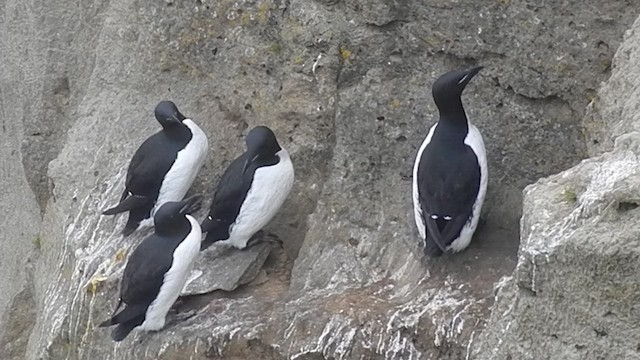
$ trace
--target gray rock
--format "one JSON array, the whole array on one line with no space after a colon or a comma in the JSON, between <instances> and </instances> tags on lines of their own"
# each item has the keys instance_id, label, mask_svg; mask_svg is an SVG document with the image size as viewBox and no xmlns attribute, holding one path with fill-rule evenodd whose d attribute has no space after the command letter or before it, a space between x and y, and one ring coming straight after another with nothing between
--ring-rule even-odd
<instances>
[{"instance_id":1,"label":"gray rock","mask_svg":"<svg viewBox=\"0 0 640 360\"><path fill-rule=\"evenodd\" d=\"M605 151L610 151L613 147L615 139L621 135L633 131L640 131L640 116L636 108L637 99L640 94L640 90L636 85L640 80L640 73L634 68L638 65L634 60L640 51L636 41L637 21L635 25L625 33L626 40L620 46L613 59L613 71L611 77L605 82L589 105L583 122L584 132L591 155L598 155Z\"/></svg>"},{"instance_id":2,"label":"gray rock","mask_svg":"<svg viewBox=\"0 0 640 360\"><path fill-rule=\"evenodd\" d=\"M2 194L3 204L15 204L15 197L29 199L23 207L7 206L33 227L23 235L0 229L14 238L4 243L12 260L20 257L39 230L42 241L41 255L32 257L33 270L20 263L0 261L0 275L17 274L16 281L2 287L0 297L3 324L13 324L0 332L0 345L10 344L10 355L30 359L184 359L201 357L295 359L461 359L470 355L488 316L495 282L513 270L516 260L522 188L540 178L569 168L588 155L580 120L597 87L609 75L610 61L623 33L638 14L623 2L569 1L540 5L535 2L352 1L310 0L165 2L118 0L78 5L67 1L48 3L7 1L0 12L3 16L0 60L3 109L2 162L13 190ZM213 186L228 163L244 150L242 137L253 125L269 125L292 156L297 178L290 197L268 228L284 241L284 249L265 260L262 279L230 291L187 298L160 333L136 334L116 345L97 324L109 315L116 301L118 282L128 253L148 234L141 231L124 240L119 234L125 218L100 216L100 211L117 201L127 163L136 147L158 127L151 113L157 101L170 97L208 133L211 152L191 191L211 198ZM488 223L465 253L439 259L423 259L417 246L410 201L411 164L435 112L429 87L435 77L448 69L479 64L487 66L463 96L469 114L485 135L492 179L484 213ZM525 284L526 276L512 280Z\"/></svg>"},{"instance_id":3,"label":"gray rock","mask_svg":"<svg viewBox=\"0 0 640 360\"><path fill-rule=\"evenodd\" d=\"M261 243L247 249L239 250L234 248L222 249L212 246L203 251L199 256L190 275L187 283L182 291L181 295L196 295L210 293L216 290L233 291L239 286L246 284L254 280L258 275L271 250L271 244L265 243Z\"/></svg>"},{"instance_id":4,"label":"gray rock","mask_svg":"<svg viewBox=\"0 0 640 360\"><path fill-rule=\"evenodd\" d=\"M540 181L526 189L519 260L513 277L507 280L498 294L491 318L474 351L479 359L504 359L508 358L529 359L637 359L637 301L640 291L635 275L640 271L640 230L635 226L639 215L637 211L640 189L640 133L634 132L618 137L613 152L583 162L574 168Z\"/></svg>"},{"instance_id":5,"label":"gray rock","mask_svg":"<svg viewBox=\"0 0 640 360\"><path fill-rule=\"evenodd\" d=\"M640 21L636 22L615 56L612 76L591 105L587 123L600 122L604 127L592 139L602 139L591 149L609 148L609 152L585 161L561 173L541 180L525 189L523 216L521 223L521 242L517 267L512 277L508 278L500 288L488 325L473 348L477 359L638 359L638 302L640 291L637 275L640 270L640 229L637 225L640 215L640 137L637 107L640 100L640 83L632 80L639 78Z\"/></svg>"}]
</instances>

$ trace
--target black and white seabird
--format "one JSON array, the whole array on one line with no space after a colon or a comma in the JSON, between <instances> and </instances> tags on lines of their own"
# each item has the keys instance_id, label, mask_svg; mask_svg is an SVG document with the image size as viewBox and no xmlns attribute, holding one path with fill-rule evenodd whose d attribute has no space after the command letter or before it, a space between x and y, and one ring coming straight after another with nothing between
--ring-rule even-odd
<instances>
[{"instance_id":1,"label":"black and white seabird","mask_svg":"<svg viewBox=\"0 0 640 360\"><path fill-rule=\"evenodd\" d=\"M154 215L155 233L143 240L129 258L121 280L119 301L112 318L100 324L100 328L118 324L111 334L114 341L122 341L136 326L139 330L156 331L164 327L166 315L177 299L186 282L195 259L200 250L202 235L200 224L189 214L195 204L201 200L198 195L184 201L174 202L165 202ZM126 308L116 314L123 302Z\"/></svg>"},{"instance_id":2,"label":"black and white seabird","mask_svg":"<svg viewBox=\"0 0 640 360\"><path fill-rule=\"evenodd\" d=\"M241 249L246 248L249 240L271 220L285 201L292 187L294 180L294 169L287 151L279 145L274 133L268 128L263 126L259 126L252 129L245 138L247 151L231 163L222 176L217 185L208 217L201 224L202 230L208 234L202 244L202 249L206 248L216 241L220 245L232 246Z\"/></svg>"},{"instance_id":3,"label":"black and white seabird","mask_svg":"<svg viewBox=\"0 0 640 360\"><path fill-rule=\"evenodd\" d=\"M169 201L177 201L182 200L193 182L204 161L208 148L208 141L206 136L197 124L183 115L172 101L162 101L155 107L155 116L158 122L162 125L163 129L150 137L138 148L130 162L126 177L125 188L118 205L103 212L104 215L111 215L129 211L129 219L122 233L127 236L138 228L152 225L153 216L161 205Z\"/></svg>"},{"instance_id":4,"label":"black and white seabird","mask_svg":"<svg viewBox=\"0 0 640 360\"><path fill-rule=\"evenodd\" d=\"M466 86L483 67L476 67L468 70L459 70L448 72L437 79L432 88L433 97L439 112L439 120L431 129L418 151L413 170L413 197L415 221L423 242L425 255L438 256L447 251L459 252L468 246L477 227L487 187L488 176L486 155L483 139L477 128L469 122L461 102L461 95Z\"/></svg>"}]
</instances>

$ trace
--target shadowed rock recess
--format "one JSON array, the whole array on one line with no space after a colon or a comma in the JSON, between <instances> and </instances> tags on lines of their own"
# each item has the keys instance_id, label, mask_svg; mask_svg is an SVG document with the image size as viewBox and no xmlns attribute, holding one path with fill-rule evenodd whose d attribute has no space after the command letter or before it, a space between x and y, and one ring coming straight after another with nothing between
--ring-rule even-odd
<instances>
[{"instance_id":1,"label":"shadowed rock recess","mask_svg":"<svg viewBox=\"0 0 640 360\"><path fill-rule=\"evenodd\" d=\"M637 358L638 259L636 221L640 201L637 123L639 37L630 29L611 70L613 56L638 13L632 1L562 1L540 5L535 1L425 1L359 0L171 1L130 0L41 2L9 0L0 5L0 85L2 128L0 135L1 188L0 295L0 359L564 359ZM159 128L151 113L160 99L171 99L209 135L210 154L190 193L205 194L205 206L196 216L202 220L215 183L227 165L244 150L243 137L252 126L269 125L290 153L296 170L296 183L281 212L266 230L284 241L284 249L262 245L245 252L203 252L181 301L162 332L134 333L122 343L111 342L108 329L96 328L116 306L119 280L128 255L150 230L121 238L125 217L100 217L100 212L119 200L128 161L139 144ZM424 260L416 242L410 196L412 160L435 115L430 86L436 77L450 68L485 65L462 96L469 115L485 136L491 179L483 216L487 222L465 253ZM522 190L539 179L569 169L526 188L520 252L518 223L522 213ZM493 311L495 286L500 288Z\"/></svg>"}]
</instances>

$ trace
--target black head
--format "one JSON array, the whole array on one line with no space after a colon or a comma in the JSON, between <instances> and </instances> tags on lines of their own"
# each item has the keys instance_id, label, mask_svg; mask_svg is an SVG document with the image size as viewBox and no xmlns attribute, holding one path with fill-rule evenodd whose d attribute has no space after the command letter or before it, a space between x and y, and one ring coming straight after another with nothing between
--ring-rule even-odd
<instances>
[{"instance_id":1,"label":"black head","mask_svg":"<svg viewBox=\"0 0 640 360\"><path fill-rule=\"evenodd\" d=\"M173 102L169 101L162 101L155 107L155 116L157 120L162 126L164 128L170 127L182 124L182 121L187 118L181 113Z\"/></svg>"},{"instance_id":2,"label":"black head","mask_svg":"<svg viewBox=\"0 0 640 360\"><path fill-rule=\"evenodd\" d=\"M454 108L461 107L461 95L466 86L471 80L483 67L481 66L465 70L456 70L446 73L438 78L433 85L432 90L433 98L438 108L441 112L447 112Z\"/></svg>"},{"instance_id":3,"label":"black head","mask_svg":"<svg viewBox=\"0 0 640 360\"><path fill-rule=\"evenodd\" d=\"M245 139L247 150L245 154L246 158L242 172L244 173L251 163L259 159L264 159L272 157L281 150L281 149L273 132L268 127L262 126L257 126L248 133Z\"/></svg>"},{"instance_id":4,"label":"black head","mask_svg":"<svg viewBox=\"0 0 640 360\"><path fill-rule=\"evenodd\" d=\"M190 224L186 216L188 214L192 211L201 200L201 195L196 195L182 201L174 202L167 202L160 207L154 216L155 231L159 234L171 233L182 230L186 226L190 231Z\"/></svg>"},{"instance_id":5,"label":"black head","mask_svg":"<svg viewBox=\"0 0 640 360\"><path fill-rule=\"evenodd\" d=\"M257 126L250 131L245 138L245 142L247 147L247 151L259 155L263 155L270 156L276 154L281 149L273 132L268 127L262 126Z\"/></svg>"}]
</instances>

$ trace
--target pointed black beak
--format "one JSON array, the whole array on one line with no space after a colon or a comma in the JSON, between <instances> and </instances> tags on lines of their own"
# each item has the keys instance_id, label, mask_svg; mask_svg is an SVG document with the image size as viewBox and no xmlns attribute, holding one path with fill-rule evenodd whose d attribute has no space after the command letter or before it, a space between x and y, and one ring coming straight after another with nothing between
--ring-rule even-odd
<instances>
[{"instance_id":1,"label":"pointed black beak","mask_svg":"<svg viewBox=\"0 0 640 360\"><path fill-rule=\"evenodd\" d=\"M479 73L484 67L485 66L479 66L472 68L468 70L468 74L472 77Z\"/></svg>"},{"instance_id":2,"label":"pointed black beak","mask_svg":"<svg viewBox=\"0 0 640 360\"><path fill-rule=\"evenodd\" d=\"M484 67L483 66L479 66L470 69L466 71L466 74L460 79L459 84L461 84L465 86L470 82L472 78L480 72Z\"/></svg>"},{"instance_id":3,"label":"pointed black beak","mask_svg":"<svg viewBox=\"0 0 640 360\"><path fill-rule=\"evenodd\" d=\"M478 74L481 69L483 69L483 66L479 66L470 69L463 73L464 74L458 81L458 88L461 93L466 87L466 86L471 80L474 76Z\"/></svg>"},{"instance_id":4,"label":"pointed black beak","mask_svg":"<svg viewBox=\"0 0 640 360\"><path fill-rule=\"evenodd\" d=\"M195 205L199 205L202 199L202 195L195 195L191 197L182 201L182 206L179 212L181 216L182 215L190 214L197 206Z\"/></svg>"}]
</instances>

